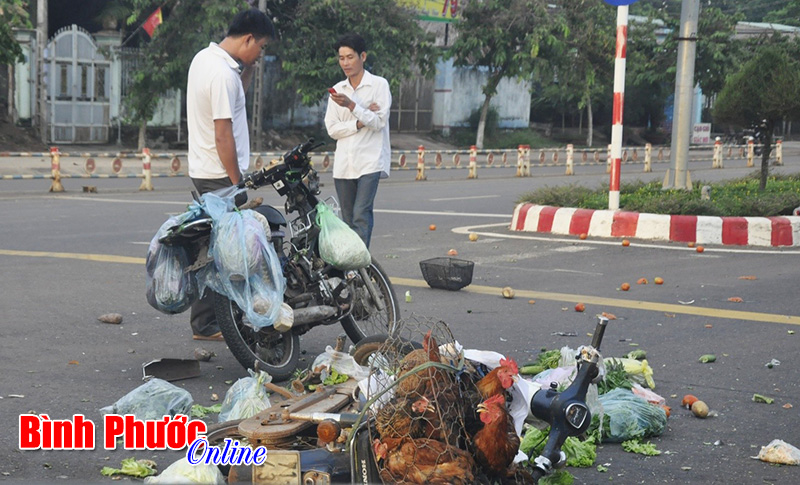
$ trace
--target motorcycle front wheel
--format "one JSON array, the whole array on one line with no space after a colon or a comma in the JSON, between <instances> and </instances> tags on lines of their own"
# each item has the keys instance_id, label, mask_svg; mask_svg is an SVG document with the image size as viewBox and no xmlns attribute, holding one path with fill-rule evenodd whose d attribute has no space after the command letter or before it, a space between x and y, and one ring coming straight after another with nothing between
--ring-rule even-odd
<instances>
[{"instance_id":1,"label":"motorcycle front wheel","mask_svg":"<svg viewBox=\"0 0 800 485\"><path fill-rule=\"evenodd\" d=\"M363 280L360 271L351 288L354 292L352 313L340 321L347 335L354 344L367 337L377 335L392 335L396 327L399 316L399 304L393 287L386 273L373 257L371 263L365 271L377 293L380 302L376 302Z\"/></svg>"},{"instance_id":2,"label":"motorcycle front wheel","mask_svg":"<svg viewBox=\"0 0 800 485\"><path fill-rule=\"evenodd\" d=\"M297 367L300 354L299 336L291 330L283 333L277 332L272 326L259 330L254 329L245 322L246 317L242 311L235 302L215 292L214 297L216 319L226 343L234 356L243 367L255 370L257 361L257 368L268 373L277 381L282 381L290 378Z\"/></svg>"}]
</instances>

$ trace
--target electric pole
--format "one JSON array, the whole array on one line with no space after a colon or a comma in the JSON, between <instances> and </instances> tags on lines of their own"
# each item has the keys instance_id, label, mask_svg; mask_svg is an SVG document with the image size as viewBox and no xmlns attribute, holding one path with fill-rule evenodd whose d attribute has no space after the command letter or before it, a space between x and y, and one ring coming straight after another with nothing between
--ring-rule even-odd
<instances>
[{"instance_id":1,"label":"electric pole","mask_svg":"<svg viewBox=\"0 0 800 485\"><path fill-rule=\"evenodd\" d=\"M670 170L666 172L663 188L668 189L673 188L690 190L692 186L690 175L688 169L688 160L690 139L692 124L692 109L694 90L694 75L699 9L699 0L682 0L678 54L675 89L671 144L671 171L675 174L672 180Z\"/></svg>"},{"instance_id":2,"label":"electric pole","mask_svg":"<svg viewBox=\"0 0 800 485\"><path fill-rule=\"evenodd\" d=\"M255 140L255 151L260 152L262 149L262 133L263 89L264 65L264 55L262 53L257 60L254 67L253 92L253 114L251 122L251 140ZM259 10L266 13L266 0L259 0Z\"/></svg>"}]
</instances>

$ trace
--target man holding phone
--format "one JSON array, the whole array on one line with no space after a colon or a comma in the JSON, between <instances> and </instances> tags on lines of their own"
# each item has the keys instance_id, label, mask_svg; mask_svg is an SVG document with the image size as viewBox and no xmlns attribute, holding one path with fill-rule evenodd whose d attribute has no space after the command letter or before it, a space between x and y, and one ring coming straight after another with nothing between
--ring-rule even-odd
<instances>
[{"instance_id":1,"label":"man holding phone","mask_svg":"<svg viewBox=\"0 0 800 485\"><path fill-rule=\"evenodd\" d=\"M362 239L369 248L374 221L373 212L374 200L380 179L389 177L391 153L389 130L389 116L392 100L388 82L383 78L372 74L363 68L367 57L365 40L359 35L350 33L339 38L334 47L338 55L339 64L347 78L329 89L330 96L325 117L325 123L328 134L337 141L333 169L334 183L341 207L342 218Z\"/></svg>"}]
</instances>

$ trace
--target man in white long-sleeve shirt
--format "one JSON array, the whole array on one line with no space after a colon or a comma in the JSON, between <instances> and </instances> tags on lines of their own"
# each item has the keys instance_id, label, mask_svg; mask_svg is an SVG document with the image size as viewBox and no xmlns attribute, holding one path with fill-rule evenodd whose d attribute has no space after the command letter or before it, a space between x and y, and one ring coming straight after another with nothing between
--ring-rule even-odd
<instances>
[{"instance_id":1,"label":"man in white long-sleeve shirt","mask_svg":"<svg viewBox=\"0 0 800 485\"><path fill-rule=\"evenodd\" d=\"M373 211L374 200L380 179L388 177L390 170L390 158L389 116L392 100L388 82L384 78L371 74L363 68L367 55L365 40L359 34L347 34L339 38L335 46L340 65L347 79L336 84L332 89L325 117L325 122L328 134L337 141L333 170L334 183L341 207L342 219L359 234L365 244L369 246L374 222Z\"/></svg>"}]
</instances>

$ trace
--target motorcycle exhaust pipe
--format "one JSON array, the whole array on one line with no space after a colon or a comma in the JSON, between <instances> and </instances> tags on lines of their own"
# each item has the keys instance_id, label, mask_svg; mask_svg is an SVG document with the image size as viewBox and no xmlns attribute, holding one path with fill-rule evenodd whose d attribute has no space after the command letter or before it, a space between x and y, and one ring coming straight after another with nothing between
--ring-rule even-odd
<instances>
[{"instance_id":1,"label":"motorcycle exhaust pipe","mask_svg":"<svg viewBox=\"0 0 800 485\"><path fill-rule=\"evenodd\" d=\"M313 306L311 307L295 309L294 312L294 325L308 324L324 320L332 317L337 314L337 308L330 306Z\"/></svg>"}]
</instances>

